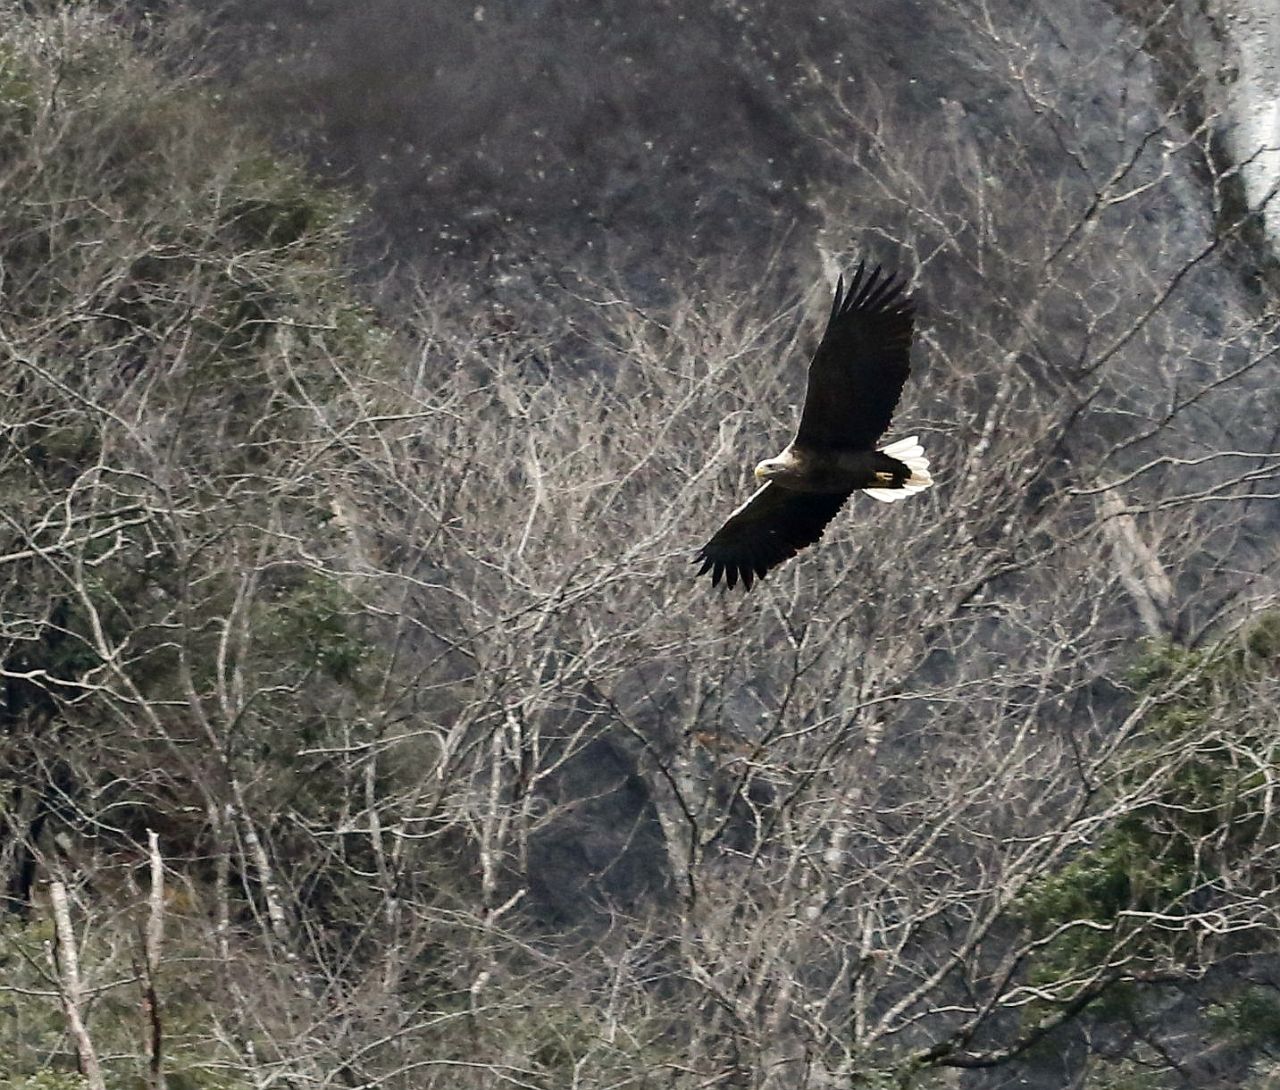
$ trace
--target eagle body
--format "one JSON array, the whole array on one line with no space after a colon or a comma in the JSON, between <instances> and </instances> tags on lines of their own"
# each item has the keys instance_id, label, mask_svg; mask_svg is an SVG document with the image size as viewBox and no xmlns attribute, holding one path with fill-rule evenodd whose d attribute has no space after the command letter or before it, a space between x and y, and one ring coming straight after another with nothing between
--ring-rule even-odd
<instances>
[{"instance_id":1,"label":"eagle body","mask_svg":"<svg viewBox=\"0 0 1280 1090\"><path fill-rule=\"evenodd\" d=\"M845 498L854 491L873 487L886 488L899 488L912 476L912 468L883 451L841 450L822 452L808 451L791 444L778 457L760 463L755 470L756 479L775 481L781 486L793 491L815 493L839 493Z\"/></svg>"},{"instance_id":2,"label":"eagle body","mask_svg":"<svg viewBox=\"0 0 1280 1090\"><path fill-rule=\"evenodd\" d=\"M819 539L828 524L854 491L888 503L922 491L932 484L928 461L915 435L880 447L908 374L915 305L904 294L905 282L875 268L869 275L860 263L846 289L843 276L838 282L827 327L809 367L806 397L795 439L776 457L758 463L754 475L765 484L731 515L694 558L716 586L723 577L731 589L740 579L748 591L755 580Z\"/></svg>"}]
</instances>

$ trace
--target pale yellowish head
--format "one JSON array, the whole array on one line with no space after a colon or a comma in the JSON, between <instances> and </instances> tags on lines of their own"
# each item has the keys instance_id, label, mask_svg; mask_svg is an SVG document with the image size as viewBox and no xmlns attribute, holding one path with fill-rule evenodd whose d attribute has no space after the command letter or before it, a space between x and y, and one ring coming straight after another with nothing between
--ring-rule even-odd
<instances>
[{"instance_id":1,"label":"pale yellowish head","mask_svg":"<svg viewBox=\"0 0 1280 1090\"><path fill-rule=\"evenodd\" d=\"M792 446L788 445L782 452L775 457L763 460L755 468L754 473L757 480L766 481L776 477L797 475L802 470L803 466L801 458Z\"/></svg>"}]
</instances>

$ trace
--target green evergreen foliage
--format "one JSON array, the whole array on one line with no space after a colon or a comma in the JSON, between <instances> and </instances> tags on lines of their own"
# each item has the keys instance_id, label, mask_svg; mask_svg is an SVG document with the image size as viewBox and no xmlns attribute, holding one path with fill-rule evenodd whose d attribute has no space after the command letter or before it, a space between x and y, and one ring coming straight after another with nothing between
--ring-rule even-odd
<instances>
[{"instance_id":1,"label":"green evergreen foliage","mask_svg":"<svg viewBox=\"0 0 1280 1090\"><path fill-rule=\"evenodd\" d=\"M42 15L0 15L0 357L0 507L0 661L6 678L1 709L0 797L7 844L48 820L65 847L43 866L75 868L137 851L148 829L161 829L165 859L194 883L169 900L169 944L181 964L187 935L200 935L211 899L208 814L260 797L264 808L323 814L332 802L293 767L294 751L346 726L363 688L371 650L340 569L321 560L335 554L331 487L351 458L351 446L330 441L345 424L339 394L350 371L386 367L390 342L346 290L339 266L351 204L231 125L213 107L201 82L177 75L161 37L139 45L127 22L88 4ZM86 930L81 965L91 981L117 980L93 1002L92 1026L112 1090L143 1084L145 1025L134 975L138 938L109 928ZM198 967L161 975L169 1090L231 1090L240 1086L208 1026L208 1002L228 986ZM14 994L1 1048L6 1090L81 1086L79 1078L43 1068L67 1048L60 1005ZM6 931L0 956L43 993L47 919L36 903L29 925ZM129 905L139 896L133 863L96 864L92 903ZM246 875L234 911L251 920L260 891Z\"/></svg>"},{"instance_id":2,"label":"green evergreen foliage","mask_svg":"<svg viewBox=\"0 0 1280 1090\"><path fill-rule=\"evenodd\" d=\"M83 1076L71 1072L46 1070L32 1075L13 1075L6 1077L0 1077L0 1090L85 1090L87 1083Z\"/></svg>"},{"instance_id":3,"label":"green evergreen foliage","mask_svg":"<svg viewBox=\"0 0 1280 1090\"><path fill-rule=\"evenodd\" d=\"M1246 984L1232 990L1211 1013L1210 1022L1216 1035L1242 1047L1264 1051L1274 1058L1280 1048L1280 1001L1274 989L1256 985Z\"/></svg>"},{"instance_id":4,"label":"green evergreen foliage","mask_svg":"<svg viewBox=\"0 0 1280 1090\"><path fill-rule=\"evenodd\" d=\"M1119 1016L1136 998L1126 981L1183 966L1196 969L1207 937L1195 923L1213 908L1220 886L1268 880L1254 862L1280 844L1280 835L1269 799L1280 742L1274 722L1274 682L1279 651L1280 615L1266 612L1227 639L1195 651L1170 644L1151 645L1130 670L1134 696L1151 702L1124 766L1106 789L1102 804L1115 803L1120 813L1091 844L1055 873L1039 880L1020 898L1019 913L1026 926L1047 939L1030 972L1033 984L1048 985L1101 973L1100 981L1110 986L1096 1011ZM1229 946L1233 940L1228 934L1218 941Z\"/></svg>"},{"instance_id":5,"label":"green evergreen foliage","mask_svg":"<svg viewBox=\"0 0 1280 1090\"><path fill-rule=\"evenodd\" d=\"M334 265L345 207L339 196L305 183L298 168L255 148L202 103L199 85L175 85L128 40L85 7L73 18L12 27L5 51L10 82L44 104L34 128L26 105L4 116L3 137L24 149L10 169L0 221L0 245L15 366L7 368L4 393L19 422L6 431L0 478L9 512L9 542L36 554L9 584L43 633L39 650L25 640L11 651L55 684L78 685L101 667L101 640L132 637L134 662L151 655L159 675L172 668L172 645L145 635L180 593L199 585L199 606L215 617L232 607L238 573L219 564L218 550L243 547L272 520L327 522L306 482L286 479L315 419L307 403L333 384L326 333L341 317L343 351L374 349L362 309L346 297ZM76 540L75 563L85 568L79 594L55 594L49 586L48 550L65 551L68 535ZM332 608L314 613L327 663L349 672L359 650L336 651L341 619ZM303 614L338 592L302 578ZM215 640L216 632L194 618L195 639ZM70 488L65 513L49 505ZM288 644L299 647L299 620L295 619ZM86 609L106 629L95 638ZM23 48L42 37L48 49ZM278 593L271 609L289 609Z\"/></svg>"}]
</instances>

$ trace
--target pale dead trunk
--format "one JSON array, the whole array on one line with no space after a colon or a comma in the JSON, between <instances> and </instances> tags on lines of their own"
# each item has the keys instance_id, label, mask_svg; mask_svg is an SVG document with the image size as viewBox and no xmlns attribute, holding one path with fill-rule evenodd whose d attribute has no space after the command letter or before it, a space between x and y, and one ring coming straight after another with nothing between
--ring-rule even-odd
<instances>
[{"instance_id":1,"label":"pale dead trunk","mask_svg":"<svg viewBox=\"0 0 1280 1090\"><path fill-rule=\"evenodd\" d=\"M1143 627L1148 635L1155 638L1168 637L1170 629L1169 620L1173 594L1172 584L1159 558L1143 537L1136 518L1126 511L1124 502L1115 489L1101 492L1099 500L1100 511L1103 516L1102 529L1117 563L1120 581L1133 600Z\"/></svg>"},{"instance_id":2,"label":"pale dead trunk","mask_svg":"<svg viewBox=\"0 0 1280 1090\"><path fill-rule=\"evenodd\" d=\"M55 878L50 884L50 896L57 939L54 963L59 977L61 994L69 1032L76 1046L81 1071L90 1090L105 1090L105 1084L99 1061L83 1017L84 988L80 972L77 950L65 885Z\"/></svg>"}]
</instances>

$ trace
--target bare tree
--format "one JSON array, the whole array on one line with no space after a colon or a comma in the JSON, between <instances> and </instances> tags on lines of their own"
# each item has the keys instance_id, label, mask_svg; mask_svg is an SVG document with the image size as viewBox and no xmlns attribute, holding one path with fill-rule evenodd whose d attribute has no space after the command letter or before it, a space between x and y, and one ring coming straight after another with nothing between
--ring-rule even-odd
<instances>
[{"instance_id":1,"label":"bare tree","mask_svg":"<svg viewBox=\"0 0 1280 1090\"><path fill-rule=\"evenodd\" d=\"M1274 299L1237 297L1218 262L1240 225L1227 207L1185 213L1212 127L1113 101L1115 139L1080 130L1063 68L1085 65L1100 86L1125 86L1123 52L1086 43L1051 57L1033 49L1035 27L977 7L961 12L999 90L1021 103L1021 124L1000 130L956 100L942 105L943 138L926 144L905 110L817 62L808 75L827 107L804 117L842 182L814 193L832 265L851 259L843 224L914 272L922 302L917 380L897 427L929 433L940 487L892 510L855 501L822 543L746 596L715 595L691 581L691 551L745 490L748 467L787 431L826 287L797 294L794 269L774 257L751 289L709 263L652 301L604 275L479 303L465 275L446 270L398 310L399 333L351 299L338 266L340 202L230 128L89 10L2 24L23 93L4 99L3 266L0 576L7 890L18 920L2 951L18 970L0 989L33 1015L7 1048L33 1072L68 1030L102 1077L350 1087L943 1086L1033 1058L1039 1047L1136 1062L1149 1047L1208 1082L1222 1059L1137 1029L1148 996L1187 995L1186 1025L1266 967L1275 945L1273 528L1277 459L1261 402L1276 320ZM61 932L77 899L94 921L55 972L34 952L47 918ZM1122 1031L1104 1008L1121 997L1135 1013Z\"/></svg>"}]
</instances>

